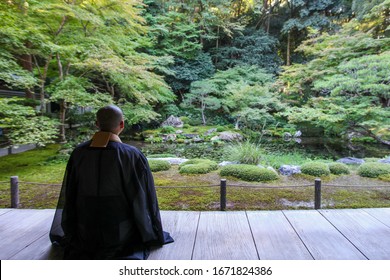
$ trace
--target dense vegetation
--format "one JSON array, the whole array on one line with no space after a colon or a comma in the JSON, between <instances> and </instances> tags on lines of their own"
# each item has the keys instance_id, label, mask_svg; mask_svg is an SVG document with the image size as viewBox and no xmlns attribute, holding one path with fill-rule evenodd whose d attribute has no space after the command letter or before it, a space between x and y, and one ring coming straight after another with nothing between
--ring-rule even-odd
<instances>
[{"instance_id":1,"label":"dense vegetation","mask_svg":"<svg viewBox=\"0 0 390 280\"><path fill-rule=\"evenodd\" d=\"M103 103L117 103L123 108L128 124L146 127L158 124L170 115L186 117L194 124L233 125L237 128L262 134L280 135L280 131L303 131L306 135L313 133L335 137L367 136L381 143L390 144L390 0L322 0L318 1L296 0L167 0L131 0L9 0L0 2L0 88L25 91L25 99L0 98L0 123L8 143L35 143L42 145L55 140L68 141L76 137L86 137L93 126L93 112ZM58 104L58 112L46 112L49 103ZM71 130L72 124L83 124Z\"/></svg>"}]
</instances>

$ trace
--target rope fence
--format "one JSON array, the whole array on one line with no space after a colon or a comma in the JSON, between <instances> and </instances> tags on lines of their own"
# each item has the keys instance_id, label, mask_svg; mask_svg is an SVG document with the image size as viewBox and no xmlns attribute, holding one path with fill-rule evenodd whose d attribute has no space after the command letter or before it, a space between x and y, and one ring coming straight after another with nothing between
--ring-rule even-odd
<instances>
[{"instance_id":1,"label":"rope fence","mask_svg":"<svg viewBox=\"0 0 390 280\"><path fill-rule=\"evenodd\" d=\"M349 185L327 184L322 183L321 179L318 178L314 180L314 184L286 185L282 186L256 185L228 184L226 179L221 179L219 184L208 185L192 186L156 186L156 188L166 189L167 188L215 188L219 187L220 191L219 204L219 211L226 211L227 199L227 193L228 188L245 188L268 189L280 189L303 188L314 187L314 209L321 209L322 188L325 187L348 188L362 188L366 189L381 188L389 188L390 190L390 185L377 185L373 186L363 185ZM18 208L20 204L19 193L19 183L36 185L37 186L54 186L59 187L63 184L38 183L19 181L18 176L12 176L10 179L11 205L11 208ZM0 181L0 185L8 182L6 181Z\"/></svg>"}]
</instances>

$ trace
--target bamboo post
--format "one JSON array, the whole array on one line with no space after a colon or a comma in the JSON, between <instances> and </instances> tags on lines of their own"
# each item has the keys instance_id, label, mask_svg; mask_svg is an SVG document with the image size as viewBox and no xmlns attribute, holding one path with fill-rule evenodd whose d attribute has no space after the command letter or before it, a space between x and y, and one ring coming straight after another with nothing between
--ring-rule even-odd
<instances>
[{"instance_id":1,"label":"bamboo post","mask_svg":"<svg viewBox=\"0 0 390 280\"><path fill-rule=\"evenodd\" d=\"M221 179L220 182L220 211L225 211L226 209L226 179Z\"/></svg>"},{"instance_id":2,"label":"bamboo post","mask_svg":"<svg viewBox=\"0 0 390 280\"><path fill-rule=\"evenodd\" d=\"M10 180L11 188L11 208L18 208L19 206L19 185L18 176L12 176Z\"/></svg>"},{"instance_id":3,"label":"bamboo post","mask_svg":"<svg viewBox=\"0 0 390 280\"><path fill-rule=\"evenodd\" d=\"M321 209L321 179L317 178L316 180L315 178L315 200L314 205L315 209Z\"/></svg>"}]
</instances>

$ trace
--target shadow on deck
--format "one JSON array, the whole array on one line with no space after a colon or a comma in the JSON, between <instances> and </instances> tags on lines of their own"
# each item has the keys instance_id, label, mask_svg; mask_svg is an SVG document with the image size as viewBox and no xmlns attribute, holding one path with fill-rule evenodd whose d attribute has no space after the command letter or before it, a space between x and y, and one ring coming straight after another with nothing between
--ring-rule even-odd
<instances>
[{"instance_id":1,"label":"shadow on deck","mask_svg":"<svg viewBox=\"0 0 390 280\"><path fill-rule=\"evenodd\" d=\"M176 241L153 251L148 259L155 260L305 260L340 260L390 259L390 208L377 208L373 209L311 210L253 211L202 212L192 211L161 211L164 230L169 231ZM0 209L0 259L4 260L9 259L30 260L39 259L61 259L62 253L60 249L52 246L49 240L48 234L54 213L54 209L35 210L31 209Z\"/></svg>"}]
</instances>

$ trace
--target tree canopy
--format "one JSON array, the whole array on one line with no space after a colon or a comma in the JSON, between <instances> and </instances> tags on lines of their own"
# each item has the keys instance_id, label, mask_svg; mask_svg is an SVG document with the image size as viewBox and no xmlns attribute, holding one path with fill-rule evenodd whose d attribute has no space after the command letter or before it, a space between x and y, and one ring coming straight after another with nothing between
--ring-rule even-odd
<instances>
[{"instance_id":1,"label":"tree canopy","mask_svg":"<svg viewBox=\"0 0 390 280\"><path fill-rule=\"evenodd\" d=\"M315 127L331 137L349 137L353 135L366 135L386 145L390 139L389 109L390 103L389 75L390 49L390 0L363 1L359 0L200 0L196 1L182 0L9 0L0 2L0 89L22 91L26 100L1 98L1 116L6 138L10 143L40 142L67 139L67 130L78 110L94 112L102 104L115 103L122 107L128 124L147 124L161 121L169 111L182 116L190 115L204 124L232 123L238 128L256 131L295 126ZM24 125L44 134L34 139L19 131ZM57 104L58 110L47 111L49 104Z\"/></svg>"}]
</instances>

